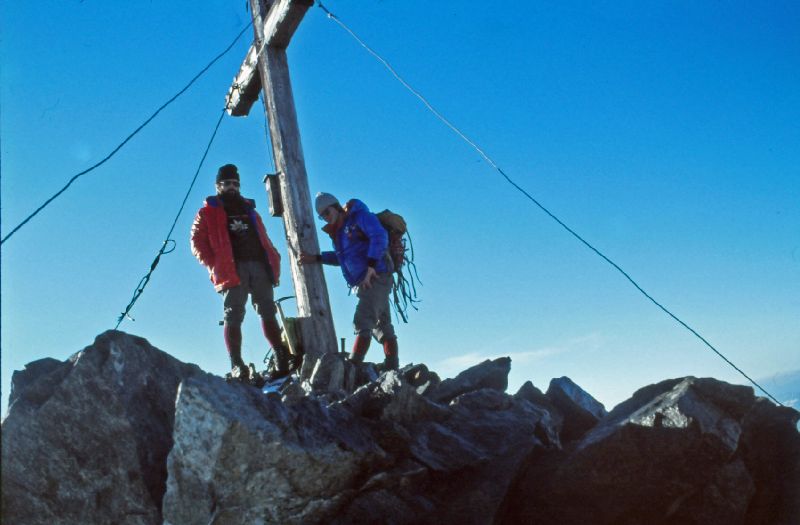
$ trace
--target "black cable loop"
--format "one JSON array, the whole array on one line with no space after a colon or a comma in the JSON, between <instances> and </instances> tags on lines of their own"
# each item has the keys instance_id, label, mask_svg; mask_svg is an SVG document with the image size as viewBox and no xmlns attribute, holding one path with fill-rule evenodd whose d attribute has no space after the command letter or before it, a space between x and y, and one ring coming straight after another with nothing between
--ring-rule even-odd
<instances>
[{"instance_id":1,"label":"black cable loop","mask_svg":"<svg viewBox=\"0 0 800 525\"><path fill-rule=\"evenodd\" d=\"M164 241L165 246L167 242L171 242L172 243L172 247L169 251L164 251L163 254L168 254L173 252L177 248L177 244L175 240L171 239L168 239Z\"/></svg>"},{"instance_id":2,"label":"black cable loop","mask_svg":"<svg viewBox=\"0 0 800 525\"><path fill-rule=\"evenodd\" d=\"M183 210L193 188L223 119L226 113L227 108L224 108L221 112L210 139L206 147L193 178L170 228L155 258L151 264L149 272L141 279L136 287L131 300L118 318L114 329L117 330L122 322L126 318L135 321L130 312L136 302L142 294L149 281L152 274L160 261L161 256L174 252L178 244L171 237L180 216ZM173 243L171 249L167 250L169 243Z\"/></svg>"}]
</instances>

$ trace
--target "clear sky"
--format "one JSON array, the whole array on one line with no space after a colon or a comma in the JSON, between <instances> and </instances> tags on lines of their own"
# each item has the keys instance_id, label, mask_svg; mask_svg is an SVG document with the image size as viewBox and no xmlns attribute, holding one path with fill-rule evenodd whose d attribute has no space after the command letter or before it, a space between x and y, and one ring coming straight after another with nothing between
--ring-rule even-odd
<instances>
[{"instance_id":1,"label":"clear sky","mask_svg":"<svg viewBox=\"0 0 800 525\"><path fill-rule=\"evenodd\" d=\"M650 293L756 379L800 369L800 6L797 2L510 2L328 1L324 4L381 54L438 109L482 147L519 184L622 267ZM311 190L363 199L374 211L389 208L404 215L409 223L422 282L420 311L398 327L401 363L424 362L446 377L486 358L512 356L511 391L529 379L543 391L552 377L568 376L611 408L638 388L661 379L691 375L743 382L736 372L637 292L625 279L508 185L479 155L442 124L316 6L309 11L287 50ZM76 173L99 161L232 40L250 19L243 0L102 2L87 0L0 3L2 59L2 232L3 236ZM2 246L2 410L4 414L11 372L46 356L64 359L113 326L164 239L224 104L224 97L250 42L250 34L104 166L85 176ZM188 234L193 215L212 190L216 167L231 162L239 165L245 195L255 198L273 239L285 255L282 221L269 217L262 176L271 169L260 102L248 118L226 118L174 234L178 249L164 258L123 328L179 358L221 375L229 365L219 325L222 303L189 250ZM355 302L336 267L325 270L337 332L352 344L351 320ZM267 348L252 309L245 319L244 358L259 363ZM287 265L277 295L292 295ZM367 359L381 359L375 344Z\"/></svg>"}]
</instances>

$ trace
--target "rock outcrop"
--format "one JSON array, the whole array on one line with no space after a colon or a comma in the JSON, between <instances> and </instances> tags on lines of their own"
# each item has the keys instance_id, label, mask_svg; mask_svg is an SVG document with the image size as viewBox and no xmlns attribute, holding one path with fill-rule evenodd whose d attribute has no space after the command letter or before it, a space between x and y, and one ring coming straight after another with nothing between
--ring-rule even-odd
<instances>
[{"instance_id":1,"label":"rock outcrop","mask_svg":"<svg viewBox=\"0 0 800 525\"><path fill-rule=\"evenodd\" d=\"M764 399L755 397L751 388L727 384L716 380L689 377L665 381L637 391L632 398L616 407L569 450L560 451L547 458L533 457L509 495L507 511L503 523L602 524L631 523L666 524L797 524L800 514L800 442L796 427L798 413L792 409L775 406Z\"/></svg>"},{"instance_id":2,"label":"rock outcrop","mask_svg":"<svg viewBox=\"0 0 800 525\"><path fill-rule=\"evenodd\" d=\"M497 363L488 362L451 381L455 384L472 385L476 390L461 388L451 404L440 404L419 393L419 368L411 367L399 372L388 372L344 398L329 405L318 396L263 396L258 390L238 385L225 385L220 379L207 377L187 380L181 387L176 405L175 444L169 458L169 479L164 505L165 523L300 523L419 523L421 516L432 523L491 523L521 465L534 448L558 448L558 437L548 412L524 400L517 400L503 392L499 381L473 381L474 375L495 375ZM332 377L344 378L346 374L335 372L352 365L328 356L324 384Z\"/></svg>"},{"instance_id":3,"label":"rock outcrop","mask_svg":"<svg viewBox=\"0 0 800 525\"><path fill-rule=\"evenodd\" d=\"M564 415L565 424L562 429L561 438L564 442L570 442L579 439L599 422L607 413L605 407L567 377L552 379L545 396L558 412Z\"/></svg>"},{"instance_id":4,"label":"rock outcrop","mask_svg":"<svg viewBox=\"0 0 800 525\"><path fill-rule=\"evenodd\" d=\"M149 524L161 521L161 507L167 479L166 458L172 447L174 400L179 384L187 378L203 374L198 367L182 363L150 345L146 340L118 332L105 332L93 344L64 362L46 359L29 364L24 371L14 372L7 416L2 425L2 522L15 524L98 523Z\"/></svg>"},{"instance_id":5,"label":"rock outcrop","mask_svg":"<svg viewBox=\"0 0 800 525\"><path fill-rule=\"evenodd\" d=\"M506 393L510 359L489 360L443 381L422 363L379 374L373 365L353 366L339 353L306 364L310 379L259 389L215 377L155 349L143 339L109 331L67 361L39 360L13 376L8 415L2 424L3 523L239 524L456 523L609 523L800 523L800 437L795 426L800 414L755 397L751 389L708 379L680 378L645 387L610 412L568 378L553 379L545 395L528 381L513 396Z\"/></svg>"}]
</instances>

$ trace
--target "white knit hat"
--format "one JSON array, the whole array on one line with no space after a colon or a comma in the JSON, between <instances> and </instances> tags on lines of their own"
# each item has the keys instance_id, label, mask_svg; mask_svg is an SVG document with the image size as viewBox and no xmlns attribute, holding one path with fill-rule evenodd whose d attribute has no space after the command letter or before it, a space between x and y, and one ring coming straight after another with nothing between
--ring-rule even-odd
<instances>
[{"instance_id":1,"label":"white knit hat","mask_svg":"<svg viewBox=\"0 0 800 525\"><path fill-rule=\"evenodd\" d=\"M315 205L316 211L320 216L324 210L331 206L336 205L340 205L339 201L332 195L328 193L320 192L316 194Z\"/></svg>"}]
</instances>

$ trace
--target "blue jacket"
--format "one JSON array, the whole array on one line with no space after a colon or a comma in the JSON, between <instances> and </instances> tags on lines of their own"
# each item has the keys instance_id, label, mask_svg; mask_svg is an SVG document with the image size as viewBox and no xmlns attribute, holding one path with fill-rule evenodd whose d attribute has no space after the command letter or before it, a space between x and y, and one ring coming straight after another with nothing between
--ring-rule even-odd
<instances>
[{"instance_id":1,"label":"blue jacket","mask_svg":"<svg viewBox=\"0 0 800 525\"><path fill-rule=\"evenodd\" d=\"M332 239L335 251L321 252L322 263L341 266L342 272L349 286L356 286L365 277L368 266L368 259L376 260L375 270L379 273L385 273L391 270L387 252L388 246L388 235L375 214L371 213L365 204L359 200L353 199L344 206L345 212L345 218L341 227L337 229L334 225L326 225L323 229Z\"/></svg>"}]
</instances>

